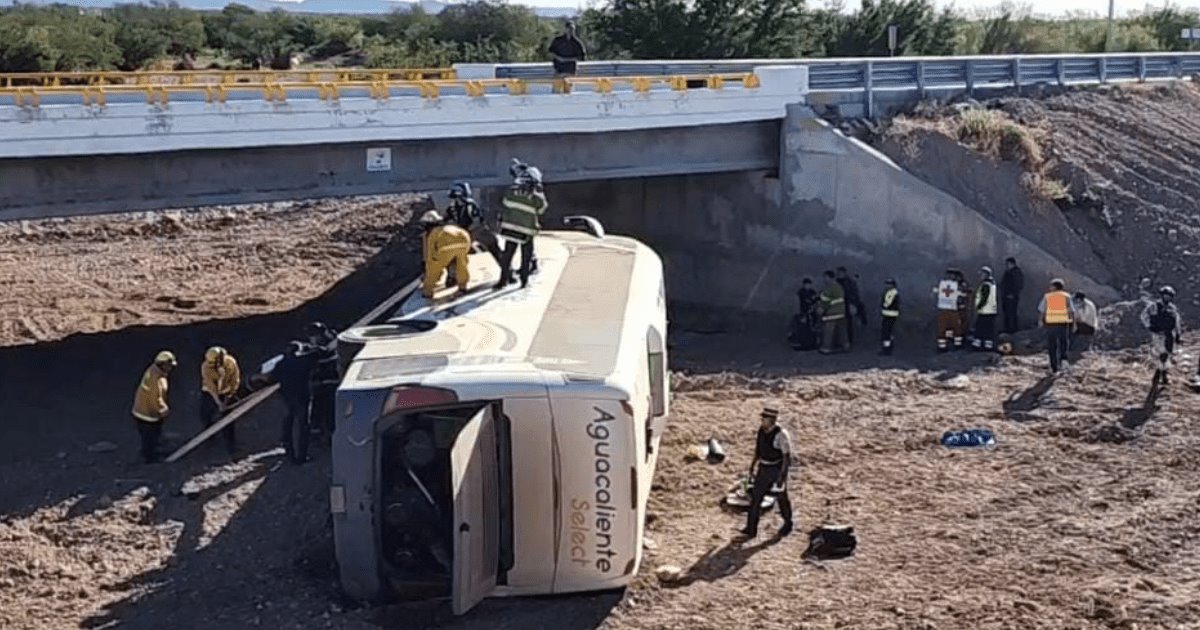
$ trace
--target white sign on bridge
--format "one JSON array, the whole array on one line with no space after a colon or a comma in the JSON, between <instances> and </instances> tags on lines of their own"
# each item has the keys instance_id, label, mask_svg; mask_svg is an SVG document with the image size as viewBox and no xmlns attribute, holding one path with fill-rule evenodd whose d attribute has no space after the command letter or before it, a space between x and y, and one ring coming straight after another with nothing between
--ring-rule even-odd
<instances>
[{"instance_id":1,"label":"white sign on bridge","mask_svg":"<svg viewBox=\"0 0 1200 630\"><path fill-rule=\"evenodd\" d=\"M369 172L383 172L392 170L392 157L390 148L368 148L366 152L367 164L365 169Z\"/></svg>"},{"instance_id":2,"label":"white sign on bridge","mask_svg":"<svg viewBox=\"0 0 1200 630\"><path fill-rule=\"evenodd\" d=\"M1181 31L1181 38L1185 40L1196 41L1200 41L1200 28L1186 28Z\"/></svg>"}]
</instances>

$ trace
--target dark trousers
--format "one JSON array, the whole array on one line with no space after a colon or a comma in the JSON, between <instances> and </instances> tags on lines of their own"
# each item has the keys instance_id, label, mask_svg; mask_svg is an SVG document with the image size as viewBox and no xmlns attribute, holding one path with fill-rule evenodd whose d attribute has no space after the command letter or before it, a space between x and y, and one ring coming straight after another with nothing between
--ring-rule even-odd
<instances>
[{"instance_id":1,"label":"dark trousers","mask_svg":"<svg viewBox=\"0 0 1200 630\"><path fill-rule=\"evenodd\" d=\"M209 393L205 392L201 392L200 397L200 415L203 426L207 428L219 420L222 415L220 408ZM235 433L233 423L221 430L228 451L232 453L235 449L236 441ZM231 398L227 397L222 398L224 404L228 404Z\"/></svg>"},{"instance_id":2,"label":"dark trousers","mask_svg":"<svg viewBox=\"0 0 1200 630\"><path fill-rule=\"evenodd\" d=\"M286 411L282 425L282 435L281 440L284 445L286 453L293 463L301 463L306 462L309 448L310 430L309 416L310 410L310 399L285 399Z\"/></svg>"},{"instance_id":3,"label":"dark trousers","mask_svg":"<svg viewBox=\"0 0 1200 630\"><path fill-rule=\"evenodd\" d=\"M337 384L319 384L313 386L313 390L310 414L310 421L312 425L328 432L332 432L334 428Z\"/></svg>"},{"instance_id":4,"label":"dark trousers","mask_svg":"<svg viewBox=\"0 0 1200 630\"><path fill-rule=\"evenodd\" d=\"M854 342L855 320L855 315L848 310L846 319L845 329L847 345L852 347Z\"/></svg>"},{"instance_id":5,"label":"dark trousers","mask_svg":"<svg viewBox=\"0 0 1200 630\"><path fill-rule=\"evenodd\" d=\"M507 240L500 260L501 272L501 279L497 288L507 286L512 280L512 263L519 246L521 254L521 261L519 272L522 287L527 286L529 276L533 267L534 244L532 240L519 244L511 240Z\"/></svg>"},{"instance_id":6,"label":"dark trousers","mask_svg":"<svg viewBox=\"0 0 1200 630\"><path fill-rule=\"evenodd\" d=\"M1010 334L1017 332L1019 328L1018 308L1019 298L1015 296L1011 297L1004 297L1002 300L1003 326L1003 332Z\"/></svg>"},{"instance_id":7,"label":"dark trousers","mask_svg":"<svg viewBox=\"0 0 1200 630\"><path fill-rule=\"evenodd\" d=\"M158 451L162 432L162 421L154 422L150 422L134 417L141 443L141 455L146 463L152 463L160 460L160 455Z\"/></svg>"},{"instance_id":8,"label":"dark trousers","mask_svg":"<svg viewBox=\"0 0 1200 630\"><path fill-rule=\"evenodd\" d=\"M897 318L895 317L884 316L882 319L881 330L881 344L883 352L887 354L891 354L893 350L894 340L894 329Z\"/></svg>"},{"instance_id":9,"label":"dark trousers","mask_svg":"<svg viewBox=\"0 0 1200 630\"><path fill-rule=\"evenodd\" d=\"M752 485L745 532L749 536L756 536L761 513L761 504L779 478L781 470L781 464L767 465L759 464ZM782 491L775 495L780 514L785 524L790 524L792 520L792 508L785 483Z\"/></svg>"},{"instance_id":10,"label":"dark trousers","mask_svg":"<svg viewBox=\"0 0 1200 630\"><path fill-rule=\"evenodd\" d=\"M981 350L991 351L995 349L995 340L996 332L995 328L996 314L977 315L974 335L974 339L972 345L974 349Z\"/></svg>"},{"instance_id":11,"label":"dark trousers","mask_svg":"<svg viewBox=\"0 0 1200 630\"><path fill-rule=\"evenodd\" d=\"M1057 373L1060 369L1062 361L1066 358L1069 347L1070 324L1049 324L1045 326L1046 330L1047 349L1049 357L1051 371Z\"/></svg>"}]
</instances>

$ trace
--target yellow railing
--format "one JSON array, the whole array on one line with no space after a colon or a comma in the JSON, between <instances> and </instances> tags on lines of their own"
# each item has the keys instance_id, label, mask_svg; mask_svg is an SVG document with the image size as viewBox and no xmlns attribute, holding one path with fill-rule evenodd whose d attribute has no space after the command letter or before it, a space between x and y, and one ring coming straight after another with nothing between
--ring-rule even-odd
<instances>
[{"instance_id":1,"label":"yellow railing","mask_svg":"<svg viewBox=\"0 0 1200 630\"><path fill-rule=\"evenodd\" d=\"M135 85L156 85L201 86L217 84L264 83L375 81L389 81L400 80L411 81L456 79L456 70L449 68L417 69L339 69L221 71L217 70L176 71L100 72L19 73L0 73L0 88L33 87Z\"/></svg>"},{"instance_id":2,"label":"yellow railing","mask_svg":"<svg viewBox=\"0 0 1200 630\"><path fill-rule=\"evenodd\" d=\"M549 85L555 93L567 94L585 86L589 91L605 94L616 91L649 92L659 87L680 91L696 88L721 89L730 83L751 89L759 87L758 77L752 73L661 77L580 77L550 80L487 79L483 80L433 79L413 79L391 80L381 72L370 79L312 80L274 78L248 82L233 81L180 83L124 83L81 85L16 86L0 87L0 97L11 97L17 106L39 106L44 97L79 96L84 105L106 105L110 97L141 94L148 104L168 104L174 94L201 96L209 103L224 103L233 95L255 95L268 102L284 102L298 92L316 93L319 100L337 102L345 91L365 92L373 99L388 100L396 90L412 91L424 98L437 99L447 90L460 90L470 97L483 97L489 94L527 95L531 85ZM387 71L392 73L421 71Z\"/></svg>"}]
</instances>

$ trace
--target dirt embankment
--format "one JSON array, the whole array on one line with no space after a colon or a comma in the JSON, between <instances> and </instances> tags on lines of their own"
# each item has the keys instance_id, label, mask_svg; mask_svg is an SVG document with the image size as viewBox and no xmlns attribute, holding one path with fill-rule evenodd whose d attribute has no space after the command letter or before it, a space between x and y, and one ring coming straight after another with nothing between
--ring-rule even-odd
<instances>
[{"instance_id":1,"label":"dirt embankment","mask_svg":"<svg viewBox=\"0 0 1200 630\"><path fill-rule=\"evenodd\" d=\"M364 264L395 236L409 228L414 208L429 203L418 196L393 196L205 208L201 210L0 223L0 346L57 340L75 333L100 333L130 326L169 325L288 311L312 299Z\"/></svg>"},{"instance_id":2,"label":"dirt embankment","mask_svg":"<svg viewBox=\"0 0 1200 630\"><path fill-rule=\"evenodd\" d=\"M1137 297L1145 287L1173 284L1180 293L1180 301L1191 318L1200 313L1200 85L1179 83L1170 85L1105 87L1074 90L1043 98L1000 98L983 103L924 108L898 120L877 139L877 145L900 165L1060 257L1069 266L1115 286L1128 297Z\"/></svg>"}]
</instances>

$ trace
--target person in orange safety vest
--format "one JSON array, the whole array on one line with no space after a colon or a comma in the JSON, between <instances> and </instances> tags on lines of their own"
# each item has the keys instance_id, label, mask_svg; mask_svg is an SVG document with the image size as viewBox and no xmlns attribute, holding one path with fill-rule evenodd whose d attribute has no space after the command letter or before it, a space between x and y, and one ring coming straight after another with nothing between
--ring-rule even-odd
<instances>
[{"instance_id":1,"label":"person in orange safety vest","mask_svg":"<svg viewBox=\"0 0 1200 630\"><path fill-rule=\"evenodd\" d=\"M1063 280L1056 278L1051 281L1051 290L1045 294L1039 306L1039 323L1047 329L1047 347L1051 372L1058 373L1066 359L1072 326L1075 316L1071 295L1064 290L1065 284Z\"/></svg>"}]
</instances>

